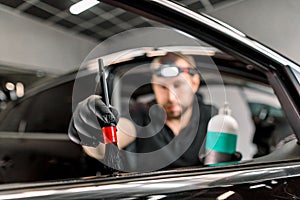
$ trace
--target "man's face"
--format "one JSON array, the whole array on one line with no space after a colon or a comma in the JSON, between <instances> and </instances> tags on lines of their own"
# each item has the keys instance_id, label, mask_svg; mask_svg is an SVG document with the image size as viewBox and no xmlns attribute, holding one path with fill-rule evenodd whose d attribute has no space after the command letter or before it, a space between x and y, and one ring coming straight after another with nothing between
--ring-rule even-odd
<instances>
[{"instance_id":1,"label":"man's face","mask_svg":"<svg viewBox=\"0 0 300 200\"><path fill-rule=\"evenodd\" d=\"M152 81L152 85L156 98L157 103L162 106L165 110L167 115L167 119L179 119L188 109L192 107L194 96L198 88L200 80L197 74L193 76L187 73L180 73L178 76L170 78L161 77L153 74ZM177 66L181 68L191 68L189 63L185 59L179 58L173 63Z\"/></svg>"}]
</instances>

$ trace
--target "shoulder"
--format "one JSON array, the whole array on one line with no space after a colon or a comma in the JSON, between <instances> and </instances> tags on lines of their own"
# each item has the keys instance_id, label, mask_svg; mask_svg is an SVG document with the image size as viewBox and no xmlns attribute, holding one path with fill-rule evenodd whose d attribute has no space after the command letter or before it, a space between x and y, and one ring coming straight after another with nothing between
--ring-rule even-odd
<instances>
[{"instance_id":1,"label":"shoulder","mask_svg":"<svg viewBox=\"0 0 300 200\"><path fill-rule=\"evenodd\" d=\"M197 100L200 110L200 112L204 114L206 116L211 117L217 114L218 112L218 110L216 106L209 104L205 104L203 101L201 96L199 95L197 95Z\"/></svg>"},{"instance_id":2,"label":"shoulder","mask_svg":"<svg viewBox=\"0 0 300 200\"><path fill-rule=\"evenodd\" d=\"M147 125L150 121L149 112L150 107L154 104L155 104L155 101L150 101L152 102L142 103L135 103L129 107L129 113L125 117L130 119L136 123L134 124L140 125L138 126L143 126Z\"/></svg>"}]
</instances>

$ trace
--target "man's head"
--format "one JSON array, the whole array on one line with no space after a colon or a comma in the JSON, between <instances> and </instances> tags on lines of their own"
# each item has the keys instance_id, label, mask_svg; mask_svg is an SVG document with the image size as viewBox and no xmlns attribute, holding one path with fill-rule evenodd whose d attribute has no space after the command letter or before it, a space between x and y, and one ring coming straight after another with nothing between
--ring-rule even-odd
<instances>
[{"instance_id":1,"label":"man's head","mask_svg":"<svg viewBox=\"0 0 300 200\"><path fill-rule=\"evenodd\" d=\"M151 68L153 72L152 81L152 85L155 95L157 103L162 106L165 110L167 114L167 119L179 119L187 110L192 109L194 99L194 95L197 91L200 83L200 77L196 70L195 66L195 62L193 58L189 56L185 56L181 54L173 53L168 53L164 56L154 59L151 65Z\"/></svg>"}]
</instances>

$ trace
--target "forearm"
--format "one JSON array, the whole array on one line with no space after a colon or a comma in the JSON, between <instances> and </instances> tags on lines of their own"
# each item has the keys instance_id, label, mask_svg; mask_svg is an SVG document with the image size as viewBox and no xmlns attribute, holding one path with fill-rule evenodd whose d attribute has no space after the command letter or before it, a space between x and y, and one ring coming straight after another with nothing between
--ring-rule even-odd
<instances>
[{"instance_id":1,"label":"forearm","mask_svg":"<svg viewBox=\"0 0 300 200\"><path fill-rule=\"evenodd\" d=\"M91 147L82 145L84 152L85 150L86 154L98 160L102 160L104 159L105 151L105 144L101 143L96 147Z\"/></svg>"},{"instance_id":2,"label":"forearm","mask_svg":"<svg viewBox=\"0 0 300 200\"><path fill-rule=\"evenodd\" d=\"M118 145L119 149L122 149L126 147L136 139L136 130L135 126L134 126L132 121L128 120L127 118L121 117L118 123L117 127L117 131Z\"/></svg>"}]
</instances>

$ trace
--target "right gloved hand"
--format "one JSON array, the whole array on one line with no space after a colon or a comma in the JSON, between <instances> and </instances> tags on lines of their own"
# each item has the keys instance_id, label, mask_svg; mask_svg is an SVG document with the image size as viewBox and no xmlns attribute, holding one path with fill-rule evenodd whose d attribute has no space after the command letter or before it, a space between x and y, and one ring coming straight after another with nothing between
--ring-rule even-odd
<instances>
[{"instance_id":1,"label":"right gloved hand","mask_svg":"<svg viewBox=\"0 0 300 200\"><path fill-rule=\"evenodd\" d=\"M118 120L119 116L117 110L112 107L107 107L101 99L101 97L96 95L92 95L78 104L73 114L69 127L68 133L71 140L76 143L87 146L94 147L98 146L99 142L103 142L102 128L108 125L112 124L117 125Z\"/></svg>"}]
</instances>

